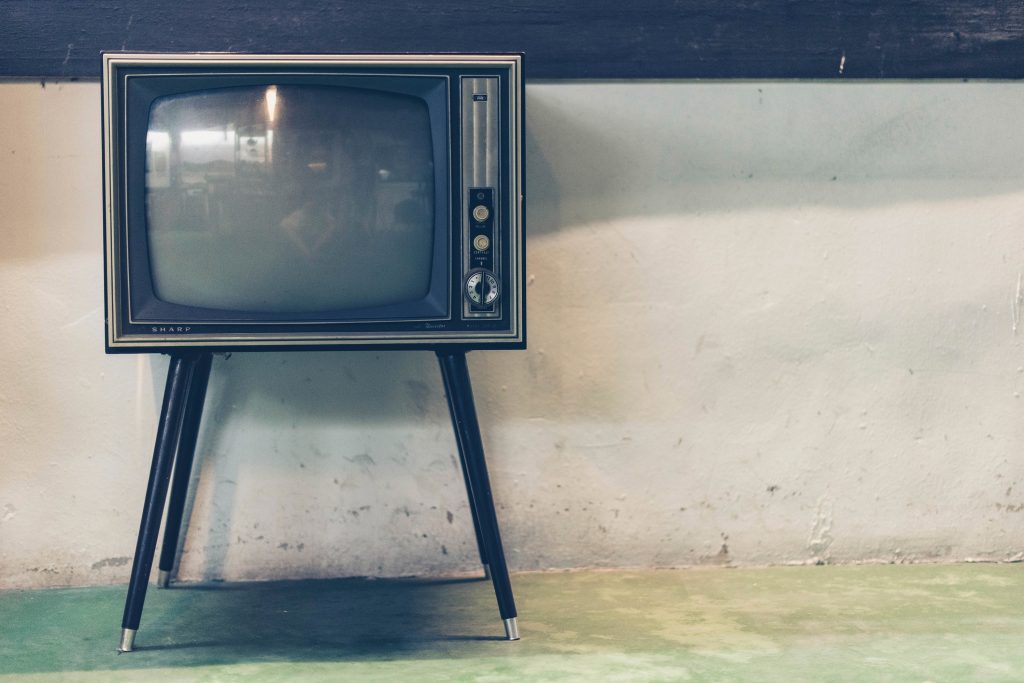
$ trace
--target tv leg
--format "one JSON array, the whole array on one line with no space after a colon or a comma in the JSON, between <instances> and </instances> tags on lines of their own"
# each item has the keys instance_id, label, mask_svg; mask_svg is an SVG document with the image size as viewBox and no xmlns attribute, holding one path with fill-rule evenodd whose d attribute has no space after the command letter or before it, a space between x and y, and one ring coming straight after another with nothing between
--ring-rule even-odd
<instances>
[{"instance_id":1,"label":"tv leg","mask_svg":"<svg viewBox=\"0 0 1024 683\"><path fill-rule=\"evenodd\" d=\"M519 640L516 608L503 549L485 461L479 425L476 414L466 359L464 352L439 352L438 356L448 395L448 401L457 440L465 450L465 459L473 496L478 508L480 531L502 620L509 640Z\"/></svg>"},{"instance_id":2,"label":"tv leg","mask_svg":"<svg viewBox=\"0 0 1024 683\"><path fill-rule=\"evenodd\" d=\"M122 622L122 637L118 648L121 653L133 650L135 633L139 626L150 573L173 461L180 431L188 387L196 367L196 357L173 355L170 362L156 438L152 462Z\"/></svg>"},{"instance_id":3,"label":"tv leg","mask_svg":"<svg viewBox=\"0 0 1024 683\"><path fill-rule=\"evenodd\" d=\"M442 377L452 419L462 473L466 490L480 561L484 571L484 580L490 580L491 576L485 544L481 532L481 526L478 505L469 473L470 469L467 460L467 451L462 432L455 421L455 413L452 407L452 396L455 392L450 383L449 373L445 371L444 356L439 351L438 356L441 365Z\"/></svg>"},{"instance_id":4,"label":"tv leg","mask_svg":"<svg viewBox=\"0 0 1024 683\"><path fill-rule=\"evenodd\" d=\"M212 353L203 353L198 358L193 376L188 387L177 454L175 458L161 551L158 564L158 587L165 588L169 585L176 558L185 504L188 492L197 441L212 361Z\"/></svg>"}]
</instances>

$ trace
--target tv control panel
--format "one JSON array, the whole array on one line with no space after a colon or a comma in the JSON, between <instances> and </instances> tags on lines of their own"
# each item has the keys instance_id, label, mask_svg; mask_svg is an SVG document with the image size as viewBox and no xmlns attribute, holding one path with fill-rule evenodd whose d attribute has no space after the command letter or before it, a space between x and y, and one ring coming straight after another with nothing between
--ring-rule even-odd
<instances>
[{"instance_id":1,"label":"tv control panel","mask_svg":"<svg viewBox=\"0 0 1024 683\"><path fill-rule=\"evenodd\" d=\"M461 78L461 109L463 133L462 173L463 215L463 281L462 286L463 318L501 318L502 271L501 208L498 204L501 161L498 78L492 77L465 78Z\"/></svg>"},{"instance_id":2,"label":"tv control panel","mask_svg":"<svg viewBox=\"0 0 1024 683\"><path fill-rule=\"evenodd\" d=\"M494 246L496 242L494 227L494 197L495 193L493 188L470 188L469 214L467 219L470 249L469 263L470 268L465 277L464 295L468 302L472 313L493 313L497 306L501 288L500 281L495 274Z\"/></svg>"}]
</instances>

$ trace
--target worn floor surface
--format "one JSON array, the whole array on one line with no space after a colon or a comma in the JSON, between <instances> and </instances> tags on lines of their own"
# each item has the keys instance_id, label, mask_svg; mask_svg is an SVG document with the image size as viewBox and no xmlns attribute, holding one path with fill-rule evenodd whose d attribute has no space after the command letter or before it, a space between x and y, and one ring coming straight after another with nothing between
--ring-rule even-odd
<instances>
[{"instance_id":1,"label":"worn floor surface","mask_svg":"<svg viewBox=\"0 0 1024 683\"><path fill-rule=\"evenodd\" d=\"M0 681L736 681L914 681L919 682L1024 681L1024 565L968 564L527 574L514 576L523 640L504 642L490 584L477 580L423 581L344 580L178 586L169 590L150 589L135 653L115 655L125 587L0 592Z\"/></svg>"}]
</instances>

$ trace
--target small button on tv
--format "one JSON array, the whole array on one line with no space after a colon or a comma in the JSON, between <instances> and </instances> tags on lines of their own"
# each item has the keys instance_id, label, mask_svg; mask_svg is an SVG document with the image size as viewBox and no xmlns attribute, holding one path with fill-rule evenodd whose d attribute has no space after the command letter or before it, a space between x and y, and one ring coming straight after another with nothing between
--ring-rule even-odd
<instances>
[{"instance_id":1,"label":"small button on tv","mask_svg":"<svg viewBox=\"0 0 1024 683\"><path fill-rule=\"evenodd\" d=\"M486 206L482 205L478 205L473 209L472 214L474 219L479 222L483 222L487 220L490 215L490 211Z\"/></svg>"},{"instance_id":2,"label":"small button on tv","mask_svg":"<svg viewBox=\"0 0 1024 683\"><path fill-rule=\"evenodd\" d=\"M490 240L487 235L481 235L476 236L473 241L474 248L478 251L485 251L489 248L490 244Z\"/></svg>"}]
</instances>

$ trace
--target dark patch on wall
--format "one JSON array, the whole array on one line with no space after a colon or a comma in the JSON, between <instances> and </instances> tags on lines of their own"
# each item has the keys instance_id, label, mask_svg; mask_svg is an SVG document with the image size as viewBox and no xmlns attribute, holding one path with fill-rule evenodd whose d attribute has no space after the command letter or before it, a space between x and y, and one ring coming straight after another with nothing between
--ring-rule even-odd
<instances>
[{"instance_id":1,"label":"dark patch on wall","mask_svg":"<svg viewBox=\"0 0 1024 683\"><path fill-rule=\"evenodd\" d=\"M94 571L107 567L119 567L127 565L131 560L131 558L126 556L121 556L117 557L110 557L96 562L91 565L91 569Z\"/></svg>"},{"instance_id":2,"label":"dark patch on wall","mask_svg":"<svg viewBox=\"0 0 1024 683\"><path fill-rule=\"evenodd\" d=\"M917 0L895 3L878 0L850 0L840 3L811 0L755 0L730 4L715 0L637 0L627 3L607 0L579 3L550 0L478 0L472 3L427 0L369 3L358 0L315 1L285 0L214 0L203 4L201 21L194 5L137 0L6 0L0 13L0 77L98 78L101 51L119 50L331 53L376 51L413 52L526 52L528 78L1024 78L1024 3L1015 1Z\"/></svg>"}]
</instances>

